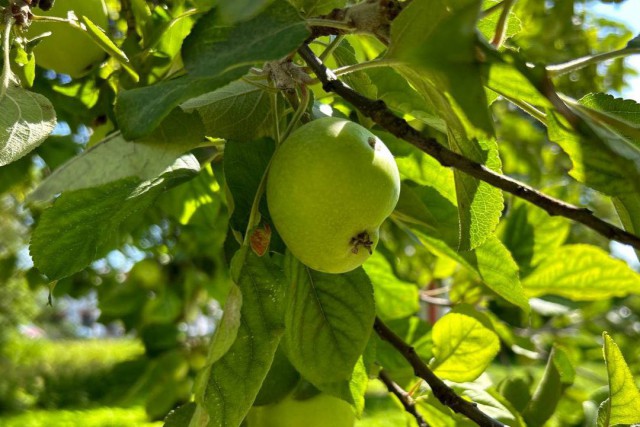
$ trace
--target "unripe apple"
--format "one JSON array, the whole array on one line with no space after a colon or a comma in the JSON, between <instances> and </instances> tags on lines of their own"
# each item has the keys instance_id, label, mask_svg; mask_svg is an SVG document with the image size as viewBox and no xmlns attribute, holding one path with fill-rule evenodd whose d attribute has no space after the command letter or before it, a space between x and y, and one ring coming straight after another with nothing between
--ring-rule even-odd
<instances>
[{"instance_id":1,"label":"unripe apple","mask_svg":"<svg viewBox=\"0 0 640 427\"><path fill-rule=\"evenodd\" d=\"M252 408L247 419L247 427L353 427L355 423L355 415L351 407L347 402L327 394L322 393L305 400L296 400L290 395L279 403L270 405Z\"/></svg>"},{"instance_id":2,"label":"unripe apple","mask_svg":"<svg viewBox=\"0 0 640 427\"><path fill-rule=\"evenodd\" d=\"M399 173L392 154L380 139L363 127L348 120L328 117L313 121L298 128L279 148L273 158L267 182L267 201L272 220L278 232L291 252L302 262L313 269L329 273L341 273L355 269L367 260L378 243L380 225L392 212L398 200L400 187Z\"/></svg>"},{"instance_id":3,"label":"unripe apple","mask_svg":"<svg viewBox=\"0 0 640 427\"><path fill-rule=\"evenodd\" d=\"M105 59L106 53L82 30L63 23L35 22L31 24L28 35L32 37L50 31L51 35L43 39L34 49L37 64L42 67L77 78L87 74L93 67ZM73 10L77 17L85 16L95 24L103 29L108 28L108 19L106 6L103 0L56 0L52 8L47 11L37 11L38 15L59 17L66 18L68 11Z\"/></svg>"}]
</instances>

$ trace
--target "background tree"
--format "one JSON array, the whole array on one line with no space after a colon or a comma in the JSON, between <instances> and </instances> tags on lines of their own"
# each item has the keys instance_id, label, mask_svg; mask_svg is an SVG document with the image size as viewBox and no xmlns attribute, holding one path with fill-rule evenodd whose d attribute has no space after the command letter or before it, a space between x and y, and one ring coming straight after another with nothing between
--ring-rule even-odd
<instances>
[{"instance_id":1,"label":"background tree","mask_svg":"<svg viewBox=\"0 0 640 427\"><path fill-rule=\"evenodd\" d=\"M370 0L139 1L48 1L4 0L0 2L3 55L0 95L0 280L3 298L0 311L2 369L14 373L0 389L0 408L10 409L87 404L143 405L151 420L165 419L166 426L306 425L334 423L373 425L611 425L640 423L640 394L632 377L640 368L637 351L640 280L634 250L640 250L640 105L617 97L635 71L625 66L624 57L640 52L639 40L623 25L592 14L590 1ZM402 179L399 203L381 228L379 243L364 265L344 274L318 273L300 262L288 250L273 223L264 194L272 156L297 128L326 116L345 118L368 129L390 147ZM101 365L85 384L102 384L75 397L61 385L53 395L55 375L43 370L37 380L25 382L19 374L39 365L26 357L40 350L10 332L31 319L50 325L65 317L57 302L64 297L96 296L100 325L137 336L143 347L125 347L129 358ZM89 309L75 324L96 325L94 313ZM47 286L52 307L45 307L37 291ZM60 325L50 336L76 335ZM375 411L379 401L394 402L381 414ZM334 412L339 420L326 421L315 414Z\"/></svg>"}]
</instances>

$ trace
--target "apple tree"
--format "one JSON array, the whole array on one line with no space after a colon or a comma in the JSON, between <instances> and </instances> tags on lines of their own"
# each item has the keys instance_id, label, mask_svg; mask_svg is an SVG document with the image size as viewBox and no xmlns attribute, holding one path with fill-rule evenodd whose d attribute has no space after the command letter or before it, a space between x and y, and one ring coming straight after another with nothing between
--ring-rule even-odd
<instances>
[{"instance_id":1,"label":"apple tree","mask_svg":"<svg viewBox=\"0 0 640 427\"><path fill-rule=\"evenodd\" d=\"M640 51L640 41L624 25L591 12L596 0L427 0L0 0L2 67L0 94L0 191L27 228L33 269L19 272L13 256L5 269L50 289L53 304L57 294L97 292L102 322L117 320L140 337L152 362L144 378L148 414L170 426L351 426L371 415L367 391L381 386L402 409L401 424L451 426L627 425L640 423L640 394L633 376L640 372L640 279L636 255L640 249L640 104L618 96L635 73L623 59ZM197 314L209 314L213 299L224 307L212 335L189 341L185 331ZM133 265L120 270L104 267L113 253L128 255Z\"/></svg>"}]
</instances>

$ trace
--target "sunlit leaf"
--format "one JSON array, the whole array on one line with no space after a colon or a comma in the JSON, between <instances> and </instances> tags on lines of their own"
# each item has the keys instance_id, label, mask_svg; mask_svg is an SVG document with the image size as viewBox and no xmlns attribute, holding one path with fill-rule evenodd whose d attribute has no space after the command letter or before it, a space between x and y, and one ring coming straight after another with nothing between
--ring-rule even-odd
<instances>
[{"instance_id":1,"label":"sunlit leaf","mask_svg":"<svg viewBox=\"0 0 640 427\"><path fill-rule=\"evenodd\" d=\"M435 323L432 331L434 360L432 364L435 373L442 378L457 382L473 381L486 369L496 355L500 348L499 339L490 326L490 322L479 313L474 311L471 307L458 306L453 312L447 314Z\"/></svg>"},{"instance_id":2,"label":"sunlit leaf","mask_svg":"<svg viewBox=\"0 0 640 427\"><path fill-rule=\"evenodd\" d=\"M603 333L604 343L604 354L609 382L609 396L608 403L604 407L606 421L605 425L628 424L633 424L640 423L640 392L637 387L627 364L619 348L607 332Z\"/></svg>"},{"instance_id":3,"label":"sunlit leaf","mask_svg":"<svg viewBox=\"0 0 640 427\"><path fill-rule=\"evenodd\" d=\"M640 275L632 270L625 262L611 258L608 253L597 247L581 244L563 246L552 252L522 282L526 294L530 297L546 295L559 295L577 301L591 301L618 296L625 296L632 293L640 293Z\"/></svg>"}]
</instances>

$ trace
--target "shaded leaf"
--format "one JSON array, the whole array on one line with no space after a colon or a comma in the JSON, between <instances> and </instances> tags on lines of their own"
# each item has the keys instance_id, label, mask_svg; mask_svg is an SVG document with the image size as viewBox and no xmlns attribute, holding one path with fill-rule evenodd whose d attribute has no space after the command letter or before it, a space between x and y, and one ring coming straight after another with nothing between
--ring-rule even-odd
<instances>
[{"instance_id":1,"label":"shaded leaf","mask_svg":"<svg viewBox=\"0 0 640 427\"><path fill-rule=\"evenodd\" d=\"M286 258L285 271L291 285L289 305L285 314L286 332L286 348L289 359L303 377L315 385L350 380L356 363L364 351L371 333L375 314L375 307L371 282L364 271L360 268L345 274L329 274L317 272L310 269L289 254Z\"/></svg>"},{"instance_id":2,"label":"shaded leaf","mask_svg":"<svg viewBox=\"0 0 640 427\"><path fill-rule=\"evenodd\" d=\"M566 388L573 384L576 374L573 366L564 350L556 346L550 354L544 374L531 400L523 413L524 418L528 426L535 427L540 427L544 425L554 413L559 402Z\"/></svg>"},{"instance_id":3,"label":"shaded leaf","mask_svg":"<svg viewBox=\"0 0 640 427\"><path fill-rule=\"evenodd\" d=\"M212 364L207 366L200 372L195 385L196 402L198 406L191 422L198 425L226 427L239 426L251 407L272 364L283 330L283 320L285 293L285 282L283 272L267 257L259 257L247 250L237 283L242 294L241 321L235 340L226 353Z\"/></svg>"},{"instance_id":4,"label":"shaded leaf","mask_svg":"<svg viewBox=\"0 0 640 427\"><path fill-rule=\"evenodd\" d=\"M242 142L231 140L225 146L224 169L225 181L231 195L230 208L231 213L230 222L233 229L244 233L248 224L251 208L260 182L275 148L275 144L272 139L264 138L256 141ZM260 205L260 213L268 219L268 210L264 198Z\"/></svg>"},{"instance_id":5,"label":"shaded leaf","mask_svg":"<svg viewBox=\"0 0 640 427\"><path fill-rule=\"evenodd\" d=\"M181 182L185 177L192 177L198 172L189 165L198 165L196 159L185 161L181 158L177 168L151 181L144 181L134 178L123 179L96 187L66 192L57 199L51 207L44 211L32 235L30 246L30 252L36 267L51 280L56 280L82 270L93 260L120 244L117 240L121 235L121 226L126 221L145 211L163 191Z\"/></svg>"},{"instance_id":6,"label":"shaded leaf","mask_svg":"<svg viewBox=\"0 0 640 427\"><path fill-rule=\"evenodd\" d=\"M423 81L427 79L436 87L449 93L459 106L472 126L488 134L492 134L492 125L486 106L487 102L480 78L479 65L475 55L475 46L477 39L475 28L481 4L481 0L458 0L433 2L428 0L413 0L393 22L391 28L391 44L385 58L401 64L395 67L415 85L417 80ZM422 77L416 78L417 74L406 75L407 68L418 71Z\"/></svg>"},{"instance_id":7,"label":"shaded leaf","mask_svg":"<svg viewBox=\"0 0 640 427\"><path fill-rule=\"evenodd\" d=\"M29 195L29 201L40 201L47 200L60 192L94 187L125 178L136 177L147 181L175 168L198 170L200 166L193 156L181 157L183 153L199 145L204 135L204 131L198 117L177 110L163 121L155 132L139 142L130 142L125 140L120 133L116 133L71 159L58 168Z\"/></svg>"},{"instance_id":8,"label":"shaded leaf","mask_svg":"<svg viewBox=\"0 0 640 427\"><path fill-rule=\"evenodd\" d=\"M5 94L0 99L0 149L0 166L4 166L24 156L40 145L54 129L56 122L55 112L49 100L42 95L25 90L19 87L8 87Z\"/></svg>"},{"instance_id":9,"label":"shaded leaf","mask_svg":"<svg viewBox=\"0 0 640 427\"><path fill-rule=\"evenodd\" d=\"M116 113L121 130L127 139L136 139L150 133L172 109L187 100L215 90L243 76L252 65L261 65L266 61L279 59L299 46L309 34L304 23L295 10L283 0L277 0L255 18L232 27L217 24L217 9L213 9L200 19L184 43L183 54L185 64L190 74L150 86L121 92L116 105Z\"/></svg>"},{"instance_id":10,"label":"shaded leaf","mask_svg":"<svg viewBox=\"0 0 640 427\"><path fill-rule=\"evenodd\" d=\"M275 0L258 15L250 20L231 27L218 23L218 11L214 9L198 21L184 42L182 52L185 66L191 77L211 77L240 68L246 70L247 65L262 64L263 62L281 58L297 48L310 34L305 23L294 8L285 0Z\"/></svg>"},{"instance_id":11,"label":"shaded leaf","mask_svg":"<svg viewBox=\"0 0 640 427\"><path fill-rule=\"evenodd\" d=\"M255 139L269 134L273 123L270 94L259 87L239 79L217 90L189 100L181 105L182 109L186 111L196 110L202 119L208 136L226 139L235 139L243 141Z\"/></svg>"},{"instance_id":12,"label":"shaded leaf","mask_svg":"<svg viewBox=\"0 0 640 427\"><path fill-rule=\"evenodd\" d=\"M345 6L347 0L289 0L289 2L295 6L303 11L307 17L311 17L328 13L335 8L340 8Z\"/></svg>"}]
</instances>

